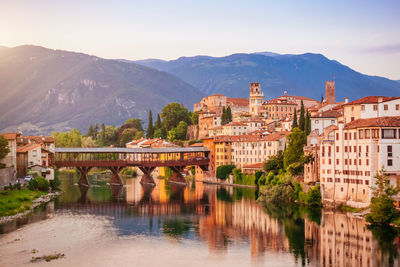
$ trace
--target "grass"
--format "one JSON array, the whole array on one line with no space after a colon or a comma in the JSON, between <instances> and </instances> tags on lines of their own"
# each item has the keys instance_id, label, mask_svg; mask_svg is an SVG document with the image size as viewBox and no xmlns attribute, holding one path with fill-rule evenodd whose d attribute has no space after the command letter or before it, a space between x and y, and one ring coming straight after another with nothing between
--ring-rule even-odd
<instances>
[{"instance_id":1,"label":"grass","mask_svg":"<svg viewBox=\"0 0 400 267\"><path fill-rule=\"evenodd\" d=\"M366 209L364 208L356 208L341 204L342 205L337 206L336 209L342 212L346 212L359 213Z\"/></svg>"},{"instance_id":2,"label":"grass","mask_svg":"<svg viewBox=\"0 0 400 267\"><path fill-rule=\"evenodd\" d=\"M20 190L6 190L0 192L0 217L7 216L11 216L25 211L31 209L32 205L32 201L37 198L47 193L39 191L32 191L26 188Z\"/></svg>"},{"instance_id":3,"label":"grass","mask_svg":"<svg viewBox=\"0 0 400 267\"><path fill-rule=\"evenodd\" d=\"M59 253L54 253L56 254L45 255L38 257L32 257L31 262L35 262L45 260L46 262L50 262L50 261L62 258L66 257L64 256L66 255Z\"/></svg>"}]
</instances>

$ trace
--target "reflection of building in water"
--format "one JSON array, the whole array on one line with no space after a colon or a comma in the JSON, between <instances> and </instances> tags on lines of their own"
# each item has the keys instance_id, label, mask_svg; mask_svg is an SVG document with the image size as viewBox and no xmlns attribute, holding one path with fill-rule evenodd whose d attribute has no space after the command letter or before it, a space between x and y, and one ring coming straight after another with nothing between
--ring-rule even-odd
<instances>
[{"instance_id":1,"label":"reflection of building in water","mask_svg":"<svg viewBox=\"0 0 400 267\"><path fill-rule=\"evenodd\" d=\"M200 237L208 241L210 250L226 248L227 244L227 239L236 239L249 238L251 249L251 254L255 256L267 250L280 251L288 251L289 247L287 238L285 236L283 226L275 219L271 218L268 214L263 211L262 205L257 204L254 200L244 199L234 202L229 202L218 200L214 194L210 194L210 212L209 216L200 218L199 225L199 231Z\"/></svg>"},{"instance_id":2,"label":"reflection of building in water","mask_svg":"<svg viewBox=\"0 0 400 267\"><path fill-rule=\"evenodd\" d=\"M372 263L372 234L366 227L366 221L362 218L331 212L323 212L321 224L321 266L361 266L365 267L374 266Z\"/></svg>"},{"instance_id":3,"label":"reflection of building in water","mask_svg":"<svg viewBox=\"0 0 400 267\"><path fill-rule=\"evenodd\" d=\"M305 233L305 250L307 254L307 258L314 264L317 266L321 265L320 264L320 259L319 257L321 245L321 229L317 223L309 220L306 216L304 219Z\"/></svg>"}]
</instances>

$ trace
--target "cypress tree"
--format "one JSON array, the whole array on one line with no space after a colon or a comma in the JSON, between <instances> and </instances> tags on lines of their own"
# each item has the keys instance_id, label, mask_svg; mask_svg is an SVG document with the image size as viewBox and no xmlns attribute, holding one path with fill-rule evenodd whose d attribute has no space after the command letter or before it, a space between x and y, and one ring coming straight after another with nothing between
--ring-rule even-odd
<instances>
[{"instance_id":1,"label":"cypress tree","mask_svg":"<svg viewBox=\"0 0 400 267\"><path fill-rule=\"evenodd\" d=\"M305 111L303 101L301 101L300 117L299 118L299 126L300 130L305 131Z\"/></svg>"},{"instance_id":2,"label":"cypress tree","mask_svg":"<svg viewBox=\"0 0 400 267\"><path fill-rule=\"evenodd\" d=\"M298 127L297 118L297 112L295 107L294 111L293 120L292 129L296 128Z\"/></svg>"},{"instance_id":3,"label":"cypress tree","mask_svg":"<svg viewBox=\"0 0 400 267\"><path fill-rule=\"evenodd\" d=\"M152 117L152 112L150 109L149 113L148 124L146 135L147 138L152 138L154 134L153 122Z\"/></svg>"},{"instance_id":4,"label":"cypress tree","mask_svg":"<svg viewBox=\"0 0 400 267\"><path fill-rule=\"evenodd\" d=\"M167 132L165 127L163 125L161 128L161 138L163 139L167 138Z\"/></svg>"},{"instance_id":5,"label":"cypress tree","mask_svg":"<svg viewBox=\"0 0 400 267\"><path fill-rule=\"evenodd\" d=\"M90 124L89 128L86 135L87 136L93 137L93 135L94 129L92 124Z\"/></svg>"},{"instance_id":6,"label":"cypress tree","mask_svg":"<svg viewBox=\"0 0 400 267\"><path fill-rule=\"evenodd\" d=\"M94 129L93 134L93 138L96 139L99 131L99 127L98 123L96 123Z\"/></svg>"},{"instance_id":7,"label":"cypress tree","mask_svg":"<svg viewBox=\"0 0 400 267\"><path fill-rule=\"evenodd\" d=\"M157 120L154 127L155 129L153 130L156 130L161 129L162 125L161 126L161 121L160 114L157 114Z\"/></svg>"},{"instance_id":8,"label":"cypress tree","mask_svg":"<svg viewBox=\"0 0 400 267\"><path fill-rule=\"evenodd\" d=\"M224 106L222 111L221 124L223 125L227 123L226 120L227 120L226 115L227 115L226 112L225 106Z\"/></svg>"},{"instance_id":9,"label":"cypress tree","mask_svg":"<svg viewBox=\"0 0 400 267\"><path fill-rule=\"evenodd\" d=\"M227 116L226 114L227 123L231 122L232 120L232 114L231 109L228 105L227 111L226 109Z\"/></svg>"},{"instance_id":10,"label":"cypress tree","mask_svg":"<svg viewBox=\"0 0 400 267\"><path fill-rule=\"evenodd\" d=\"M321 94L321 103L323 103L324 99L323 94Z\"/></svg>"},{"instance_id":11,"label":"cypress tree","mask_svg":"<svg viewBox=\"0 0 400 267\"><path fill-rule=\"evenodd\" d=\"M311 130L311 122L310 115L308 111L308 109L306 113L305 126L305 130L306 128L305 132L307 136L310 134Z\"/></svg>"}]
</instances>

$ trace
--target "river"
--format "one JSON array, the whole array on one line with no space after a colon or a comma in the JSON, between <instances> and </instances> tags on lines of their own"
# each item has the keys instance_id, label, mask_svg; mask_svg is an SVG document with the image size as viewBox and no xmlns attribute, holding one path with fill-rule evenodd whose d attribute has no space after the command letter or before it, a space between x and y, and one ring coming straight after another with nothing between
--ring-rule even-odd
<instances>
[{"instance_id":1,"label":"river","mask_svg":"<svg viewBox=\"0 0 400 267\"><path fill-rule=\"evenodd\" d=\"M164 180L156 180L157 187L142 186L139 182L141 177L126 179L124 188L109 188L107 175L93 175L88 178L92 186L88 189L77 185L78 177L72 173L61 173L62 189L64 193L54 201L36 209L34 213L24 218L0 226L0 266L23 266L27 265L64 266L272 266L400 266L400 237L395 229L368 229L364 219L347 214L325 210L313 210L285 204L279 205L260 203L256 200L257 191L250 189L225 188L196 182L187 187L170 184ZM31 262L31 258L54 253L63 253L65 257L48 262L41 261Z\"/></svg>"}]
</instances>

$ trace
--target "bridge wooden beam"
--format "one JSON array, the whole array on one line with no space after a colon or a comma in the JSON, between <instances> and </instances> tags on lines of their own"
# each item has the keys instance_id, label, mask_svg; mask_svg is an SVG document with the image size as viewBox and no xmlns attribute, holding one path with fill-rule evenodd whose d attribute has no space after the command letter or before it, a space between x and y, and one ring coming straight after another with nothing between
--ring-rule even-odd
<instances>
[{"instance_id":1,"label":"bridge wooden beam","mask_svg":"<svg viewBox=\"0 0 400 267\"><path fill-rule=\"evenodd\" d=\"M79 185L89 187L88 174L88 173L92 167L76 167L80 173L80 178L78 182Z\"/></svg>"},{"instance_id":2,"label":"bridge wooden beam","mask_svg":"<svg viewBox=\"0 0 400 267\"><path fill-rule=\"evenodd\" d=\"M171 182L182 184L186 184L187 183L185 179L185 177L183 177L182 172L186 166L171 166L173 167L169 167L173 170L174 173L172 177L168 180Z\"/></svg>"},{"instance_id":3,"label":"bridge wooden beam","mask_svg":"<svg viewBox=\"0 0 400 267\"><path fill-rule=\"evenodd\" d=\"M143 184L147 184L155 186L156 185L154 180L152 176L151 175L152 171L157 167L147 167L139 166L139 168L143 173L142 179L141 179L140 183Z\"/></svg>"},{"instance_id":4,"label":"bridge wooden beam","mask_svg":"<svg viewBox=\"0 0 400 267\"><path fill-rule=\"evenodd\" d=\"M124 167L122 166L111 166L109 168L113 174L110 180L110 185L123 185L122 179L121 178L119 174L120 172Z\"/></svg>"}]
</instances>

